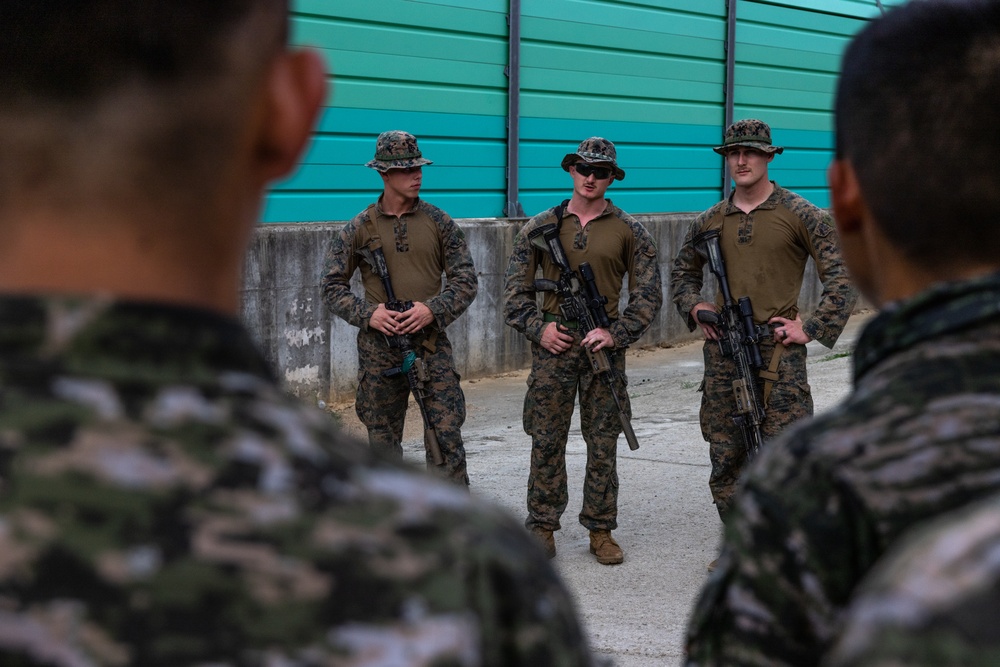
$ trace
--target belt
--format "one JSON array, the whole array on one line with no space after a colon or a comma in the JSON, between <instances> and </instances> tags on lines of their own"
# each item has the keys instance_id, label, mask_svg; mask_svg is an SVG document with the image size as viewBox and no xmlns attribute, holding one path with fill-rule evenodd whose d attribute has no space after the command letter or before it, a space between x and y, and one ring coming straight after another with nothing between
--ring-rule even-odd
<instances>
[{"instance_id":1,"label":"belt","mask_svg":"<svg viewBox=\"0 0 1000 667\"><path fill-rule=\"evenodd\" d=\"M544 322L556 322L571 330L575 330L579 328L579 322L575 320L564 320L561 316L546 312L542 314Z\"/></svg>"}]
</instances>

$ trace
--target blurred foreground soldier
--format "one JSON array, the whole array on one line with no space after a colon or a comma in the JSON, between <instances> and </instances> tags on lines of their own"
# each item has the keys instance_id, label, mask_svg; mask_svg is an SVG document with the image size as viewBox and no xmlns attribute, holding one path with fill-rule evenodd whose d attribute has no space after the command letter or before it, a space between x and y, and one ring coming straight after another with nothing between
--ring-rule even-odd
<instances>
[{"instance_id":1,"label":"blurred foreground soldier","mask_svg":"<svg viewBox=\"0 0 1000 667\"><path fill-rule=\"evenodd\" d=\"M581 430L588 447L580 523L590 531L590 550L601 564L621 564L625 555L611 533L617 526L618 480L616 462L617 440L623 428L618 401L627 418L631 417L625 372L625 349L644 333L661 307L662 295L656 248L650 235L640 223L604 197L614 179L624 179L626 173L617 165L615 145L605 139L593 136L563 158L562 167L573 177L573 197L529 220L517 235L505 279L505 315L507 324L524 334L532 342L532 364L522 417L526 433L532 437L531 465L528 483L526 527L540 540L550 558L555 556L554 531L560 529L560 518L568 504L565 452L574 404L579 395ZM557 283L562 273L550 254L530 241L548 228L560 242L571 269L579 274L584 261L592 266L595 286L605 303L609 324L580 335L581 322L563 318L560 295L545 290L541 310L536 303L536 269L540 266L544 278ZM610 369L603 377L593 369L586 350L608 354ZM628 276L628 306L619 313L619 295L626 272Z\"/></svg>"},{"instance_id":2,"label":"blurred foreground soldier","mask_svg":"<svg viewBox=\"0 0 1000 667\"><path fill-rule=\"evenodd\" d=\"M700 417L703 438L708 442L711 465L709 487L720 518L726 522L737 484L748 459L748 446L733 416L737 409L733 382L739 379L735 361L720 350L720 328L698 320L700 310L714 314L723 307L723 292L719 290L715 303L704 302L702 295L706 258L697 243L698 235L711 230L720 230L718 241L733 299L749 297L754 326L760 329L758 344L763 367L755 372L756 396L764 415L758 429L762 440L771 438L796 420L813 414L813 403L806 372L806 343L816 339L829 348L837 342L857 299L844 266L836 231L829 215L801 197L769 180L768 165L784 148L772 144L770 126L758 119L738 120L726 130L723 145L712 149L726 158L735 187L731 196L697 217L675 259L671 275L674 302L691 331L700 326L706 340L704 346L705 369ZM816 310L803 321L798 302L808 258L813 257L823 288Z\"/></svg>"},{"instance_id":3,"label":"blurred foreground soldier","mask_svg":"<svg viewBox=\"0 0 1000 667\"><path fill-rule=\"evenodd\" d=\"M370 445L375 449L401 459L403 431L409 395L413 394L425 426L425 450L427 467L466 487L469 483L464 446L460 430L466 415L465 400L445 329L469 307L477 293L477 276L463 232L447 213L419 198L423 166L432 162L424 158L413 135L400 131L387 131L378 136L375 157L365 165L380 173L385 188L380 198L346 224L331 244L322 281L325 300L331 311L359 329L357 340L359 365L356 412L367 429ZM365 297L354 296L349 283L356 270L360 271ZM387 294L387 281L395 299Z\"/></svg>"},{"instance_id":4,"label":"blurred foreground soldier","mask_svg":"<svg viewBox=\"0 0 1000 667\"><path fill-rule=\"evenodd\" d=\"M994 496L928 522L922 523L902 537L879 561L858 587L846 616L845 627L833 650L823 661L825 667L890 667L900 665L915 667L937 667L943 665L990 667L1000 664L1000 637L996 625L1000 610L1000 496Z\"/></svg>"},{"instance_id":5,"label":"blurred foreground soldier","mask_svg":"<svg viewBox=\"0 0 1000 667\"><path fill-rule=\"evenodd\" d=\"M1000 209L1000 138L972 120L977 110L1000 105L1000 2L930 0L905 4L865 27L845 51L836 104L837 157L828 171L833 206L846 262L861 291L883 311L866 326L854 354L854 392L837 408L791 429L770 444L746 475L726 535L719 567L703 590L691 620L689 650L690 664L815 665L838 633L849 598L862 577L903 532L919 522L995 492L1000 482L1000 226L986 212Z\"/></svg>"},{"instance_id":6,"label":"blurred foreground soldier","mask_svg":"<svg viewBox=\"0 0 1000 667\"><path fill-rule=\"evenodd\" d=\"M62 666L298 665L427 665L590 664L567 596L538 548L517 523L472 502L465 491L371 457L366 448L338 434L328 416L284 395L237 318L243 259L266 185L293 169L325 95L323 62L312 52L285 49L288 7L282 0L36 0L0 3L0 221L0 622L0 664Z\"/></svg>"}]
</instances>

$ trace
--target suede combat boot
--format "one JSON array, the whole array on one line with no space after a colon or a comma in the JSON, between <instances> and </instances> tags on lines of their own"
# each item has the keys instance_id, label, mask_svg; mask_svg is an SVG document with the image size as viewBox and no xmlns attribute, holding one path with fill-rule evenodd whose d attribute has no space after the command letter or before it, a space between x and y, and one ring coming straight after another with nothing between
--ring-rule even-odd
<instances>
[{"instance_id":1,"label":"suede combat boot","mask_svg":"<svg viewBox=\"0 0 1000 667\"><path fill-rule=\"evenodd\" d=\"M547 529L539 526L532 526L529 531L537 540L542 547L545 554L548 559L553 559L556 554L556 548L553 533L553 531Z\"/></svg>"},{"instance_id":2,"label":"suede combat boot","mask_svg":"<svg viewBox=\"0 0 1000 667\"><path fill-rule=\"evenodd\" d=\"M606 565L622 563L624 558L623 551L611 535L610 531L606 530L590 530L590 552L595 555L598 562Z\"/></svg>"}]
</instances>

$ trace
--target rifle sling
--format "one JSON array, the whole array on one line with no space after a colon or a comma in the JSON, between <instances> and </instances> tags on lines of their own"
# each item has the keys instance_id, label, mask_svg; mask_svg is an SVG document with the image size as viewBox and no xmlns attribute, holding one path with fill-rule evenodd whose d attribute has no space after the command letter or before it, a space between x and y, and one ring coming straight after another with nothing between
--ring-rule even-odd
<instances>
[{"instance_id":1,"label":"rifle sling","mask_svg":"<svg viewBox=\"0 0 1000 667\"><path fill-rule=\"evenodd\" d=\"M563 221L564 215L570 201L569 199L565 199L555 210L555 213L557 220L556 226L557 230L561 231L561 226Z\"/></svg>"},{"instance_id":2,"label":"rifle sling","mask_svg":"<svg viewBox=\"0 0 1000 667\"><path fill-rule=\"evenodd\" d=\"M779 378L777 371L783 351L786 347L781 343L776 343L771 358L769 366L766 370L760 370L758 374L764 381L763 394L764 409L768 407L769 398L773 385Z\"/></svg>"},{"instance_id":3,"label":"rifle sling","mask_svg":"<svg viewBox=\"0 0 1000 667\"><path fill-rule=\"evenodd\" d=\"M367 224L370 228L370 235L372 240L368 244L370 248L375 249L382 247L381 241L376 222L377 214L377 210L376 203L372 203L366 210L368 216L368 220Z\"/></svg>"},{"instance_id":4,"label":"rifle sling","mask_svg":"<svg viewBox=\"0 0 1000 667\"><path fill-rule=\"evenodd\" d=\"M421 341L420 346L424 348L428 352L433 354L436 350L436 343L438 335L438 329L433 328L423 341Z\"/></svg>"}]
</instances>

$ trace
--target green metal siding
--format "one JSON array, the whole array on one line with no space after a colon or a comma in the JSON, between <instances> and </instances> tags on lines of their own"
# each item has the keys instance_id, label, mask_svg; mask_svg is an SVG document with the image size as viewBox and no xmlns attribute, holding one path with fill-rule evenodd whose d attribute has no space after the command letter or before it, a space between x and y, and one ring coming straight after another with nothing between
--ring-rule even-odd
<instances>
[{"instance_id":1,"label":"green metal siding","mask_svg":"<svg viewBox=\"0 0 1000 667\"><path fill-rule=\"evenodd\" d=\"M613 184L608 196L629 212L656 212L692 210L718 198L721 179L716 155L702 147L716 141L724 116L725 0L651 0L633 3L605 2L598 0L526 0L522 6L521 75L522 94L520 200L529 216L557 203L569 194L570 178L559 166L562 157L586 137L600 134L616 143L620 165L627 171L626 180Z\"/></svg>"},{"instance_id":2,"label":"green metal siding","mask_svg":"<svg viewBox=\"0 0 1000 667\"><path fill-rule=\"evenodd\" d=\"M374 200L382 188L378 173L363 166L373 156L377 134L388 129L403 129L416 134L425 157L435 162L425 170L423 195L456 217L495 216L502 214L506 188L507 42L507 0L380 0L369 2L350 0L294 0L292 22L294 43L321 49L332 73L333 89L314 141L296 174L273 188L261 217L264 222L347 220Z\"/></svg>"},{"instance_id":3,"label":"green metal siding","mask_svg":"<svg viewBox=\"0 0 1000 667\"><path fill-rule=\"evenodd\" d=\"M734 118L759 117L771 124L774 143L785 146L786 151L772 162L770 172L773 179L822 207L829 205L825 173L832 155L834 139L832 110L841 55L851 36L879 12L874 1L848 0L813 0L807 3L788 0L739 0L738 10L734 104ZM883 5L900 4L891 0Z\"/></svg>"},{"instance_id":4,"label":"green metal siding","mask_svg":"<svg viewBox=\"0 0 1000 667\"><path fill-rule=\"evenodd\" d=\"M343 220L363 209L382 190L378 174L361 166L372 157L376 134L387 129L405 129L417 135L424 154L435 163L424 171L424 196L457 217L500 217L506 201L508 84L508 0L294 0L293 40L322 50L335 83L315 139L298 172L270 192L262 218L265 222ZM718 200L722 193L722 160L709 149L721 140L725 116L726 0L521 0L519 200L528 216L554 204L569 194L570 179L559 167L560 158L588 136L601 135L615 141L627 179L614 184L608 195L630 213L701 210ZM771 166L774 179L823 206L828 205L824 176L833 145L831 111L840 55L850 36L879 11L873 0L738 0L733 118L760 117L771 123L775 142L787 147ZM887 7L902 0L883 0Z\"/></svg>"}]
</instances>

